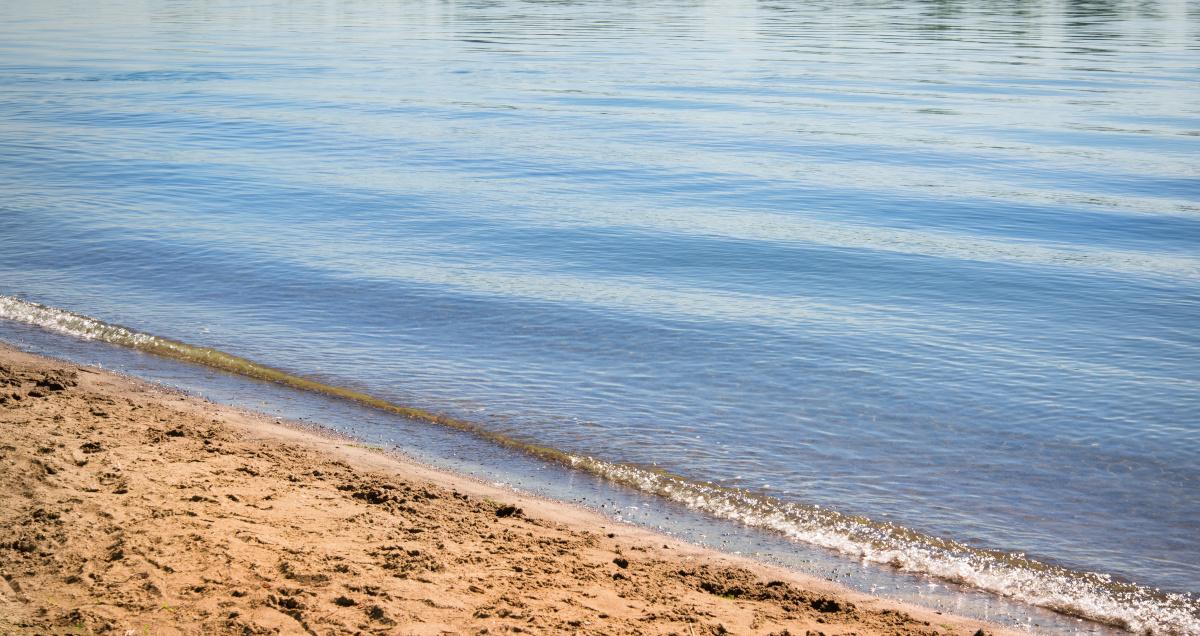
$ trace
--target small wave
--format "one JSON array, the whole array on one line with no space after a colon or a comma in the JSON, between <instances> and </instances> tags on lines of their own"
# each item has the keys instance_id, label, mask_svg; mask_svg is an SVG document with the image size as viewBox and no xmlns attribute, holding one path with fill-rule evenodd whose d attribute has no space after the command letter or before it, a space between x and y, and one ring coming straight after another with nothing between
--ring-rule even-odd
<instances>
[{"instance_id":1,"label":"small wave","mask_svg":"<svg viewBox=\"0 0 1200 636\"><path fill-rule=\"evenodd\" d=\"M196 82L231 79L231 75L224 73L212 71L163 70L140 71L64 78L66 80L93 82Z\"/></svg>"},{"instance_id":2,"label":"small wave","mask_svg":"<svg viewBox=\"0 0 1200 636\"><path fill-rule=\"evenodd\" d=\"M585 457L572 457L572 466L724 519L780 533L792 539L831 550L852 557L981 589L1029 604L1145 634L1200 634L1200 601L1189 595L1164 593L1135 584L1116 581L1106 574L1076 571L1035 561L1022 555L979 549L951 540L926 535L895 524L876 522L864 517L848 515L820 507L787 502L739 490L695 482L680 477Z\"/></svg>"},{"instance_id":3,"label":"small wave","mask_svg":"<svg viewBox=\"0 0 1200 636\"><path fill-rule=\"evenodd\" d=\"M673 501L714 516L782 534L794 540L829 549L848 556L981 589L1036 606L1119 627L1135 633L1173 635L1200 634L1200 601L1190 595L1164 593L1136 584L1118 581L1106 574L1076 571L1031 560L1022 555L975 548L952 540L931 536L892 523L882 523L816 506L783 501L740 490L690 480L680 476L573 454L507 437L469 421L398 404L354 390L318 382L217 350L155 336L59 309L0 294L0 317L85 339L97 340L270 382L353 401L399 415L469 432L501 445L602 477L612 482Z\"/></svg>"}]
</instances>

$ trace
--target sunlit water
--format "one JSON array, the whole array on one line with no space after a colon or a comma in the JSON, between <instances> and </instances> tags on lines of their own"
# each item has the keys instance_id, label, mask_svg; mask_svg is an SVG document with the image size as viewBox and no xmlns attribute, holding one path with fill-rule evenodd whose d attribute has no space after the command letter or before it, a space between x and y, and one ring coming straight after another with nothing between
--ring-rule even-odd
<instances>
[{"instance_id":1,"label":"sunlit water","mask_svg":"<svg viewBox=\"0 0 1200 636\"><path fill-rule=\"evenodd\" d=\"M1200 591L1200 75L1200 6L1185 2L907 2L503 2L482 3L0 3L0 293L4 317L30 321L28 300L240 356L315 380L469 421L511 439L547 446L622 469L640 465L766 497L784 533L810 522L834 543L858 531L786 511L834 510L979 548L1024 554L1038 562L1177 592ZM760 522L772 512L730 501L719 516ZM897 558L900 566L935 571L940 565ZM822 542L807 525L798 540Z\"/></svg>"}]
</instances>

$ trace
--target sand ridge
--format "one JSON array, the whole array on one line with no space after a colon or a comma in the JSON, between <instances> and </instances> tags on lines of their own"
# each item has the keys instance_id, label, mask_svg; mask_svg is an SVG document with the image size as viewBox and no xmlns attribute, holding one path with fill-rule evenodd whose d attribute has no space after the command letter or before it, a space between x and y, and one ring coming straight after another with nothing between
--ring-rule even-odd
<instances>
[{"instance_id":1,"label":"sand ridge","mask_svg":"<svg viewBox=\"0 0 1200 636\"><path fill-rule=\"evenodd\" d=\"M870 597L708 551L560 503L545 501L403 461L342 440L278 424L270 419L106 372L25 354L0 344L0 634L84 633L133 634L745 634L999 634L1006 629Z\"/></svg>"}]
</instances>

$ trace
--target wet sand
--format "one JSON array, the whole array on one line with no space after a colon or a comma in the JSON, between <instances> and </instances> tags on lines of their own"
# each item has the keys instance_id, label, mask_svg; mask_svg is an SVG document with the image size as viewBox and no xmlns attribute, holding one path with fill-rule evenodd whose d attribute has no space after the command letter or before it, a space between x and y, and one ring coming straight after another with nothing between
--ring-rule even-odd
<instances>
[{"instance_id":1,"label":"wet sand","mask_svg":"<svg viewBox=\"0 0 1200 636\"><path fill-rule=\"evenodd\" d=\"M847 590L831 583L724 555L607 519L586 509L521 494L423 466L329 434L213 403L123 376L19 352L0 343L0 634L82 633L133 634L726 634L1007 634L1009 630Z\"/></svg>"}]
</instances>

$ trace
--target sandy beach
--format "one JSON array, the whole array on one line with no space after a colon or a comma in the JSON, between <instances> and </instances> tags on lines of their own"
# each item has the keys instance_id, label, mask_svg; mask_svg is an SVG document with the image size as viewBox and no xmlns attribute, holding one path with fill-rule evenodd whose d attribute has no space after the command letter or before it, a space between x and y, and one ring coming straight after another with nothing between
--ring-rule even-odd
<instances>
[{"instance_id":1,"label":"sandy beach","mask_svg":"<svg viewBox=\"0 0 1200 636\"><path fill-rule=\"evenodd\" d=\"M491 633L592 634L1001 634L1010 632L995 626L877 598L663 537L564 503L542 500L428 468L356 443L99 370L30 355L0 346L0 633L171 634L478 634Z\"/></svg>"}]
</instances>

